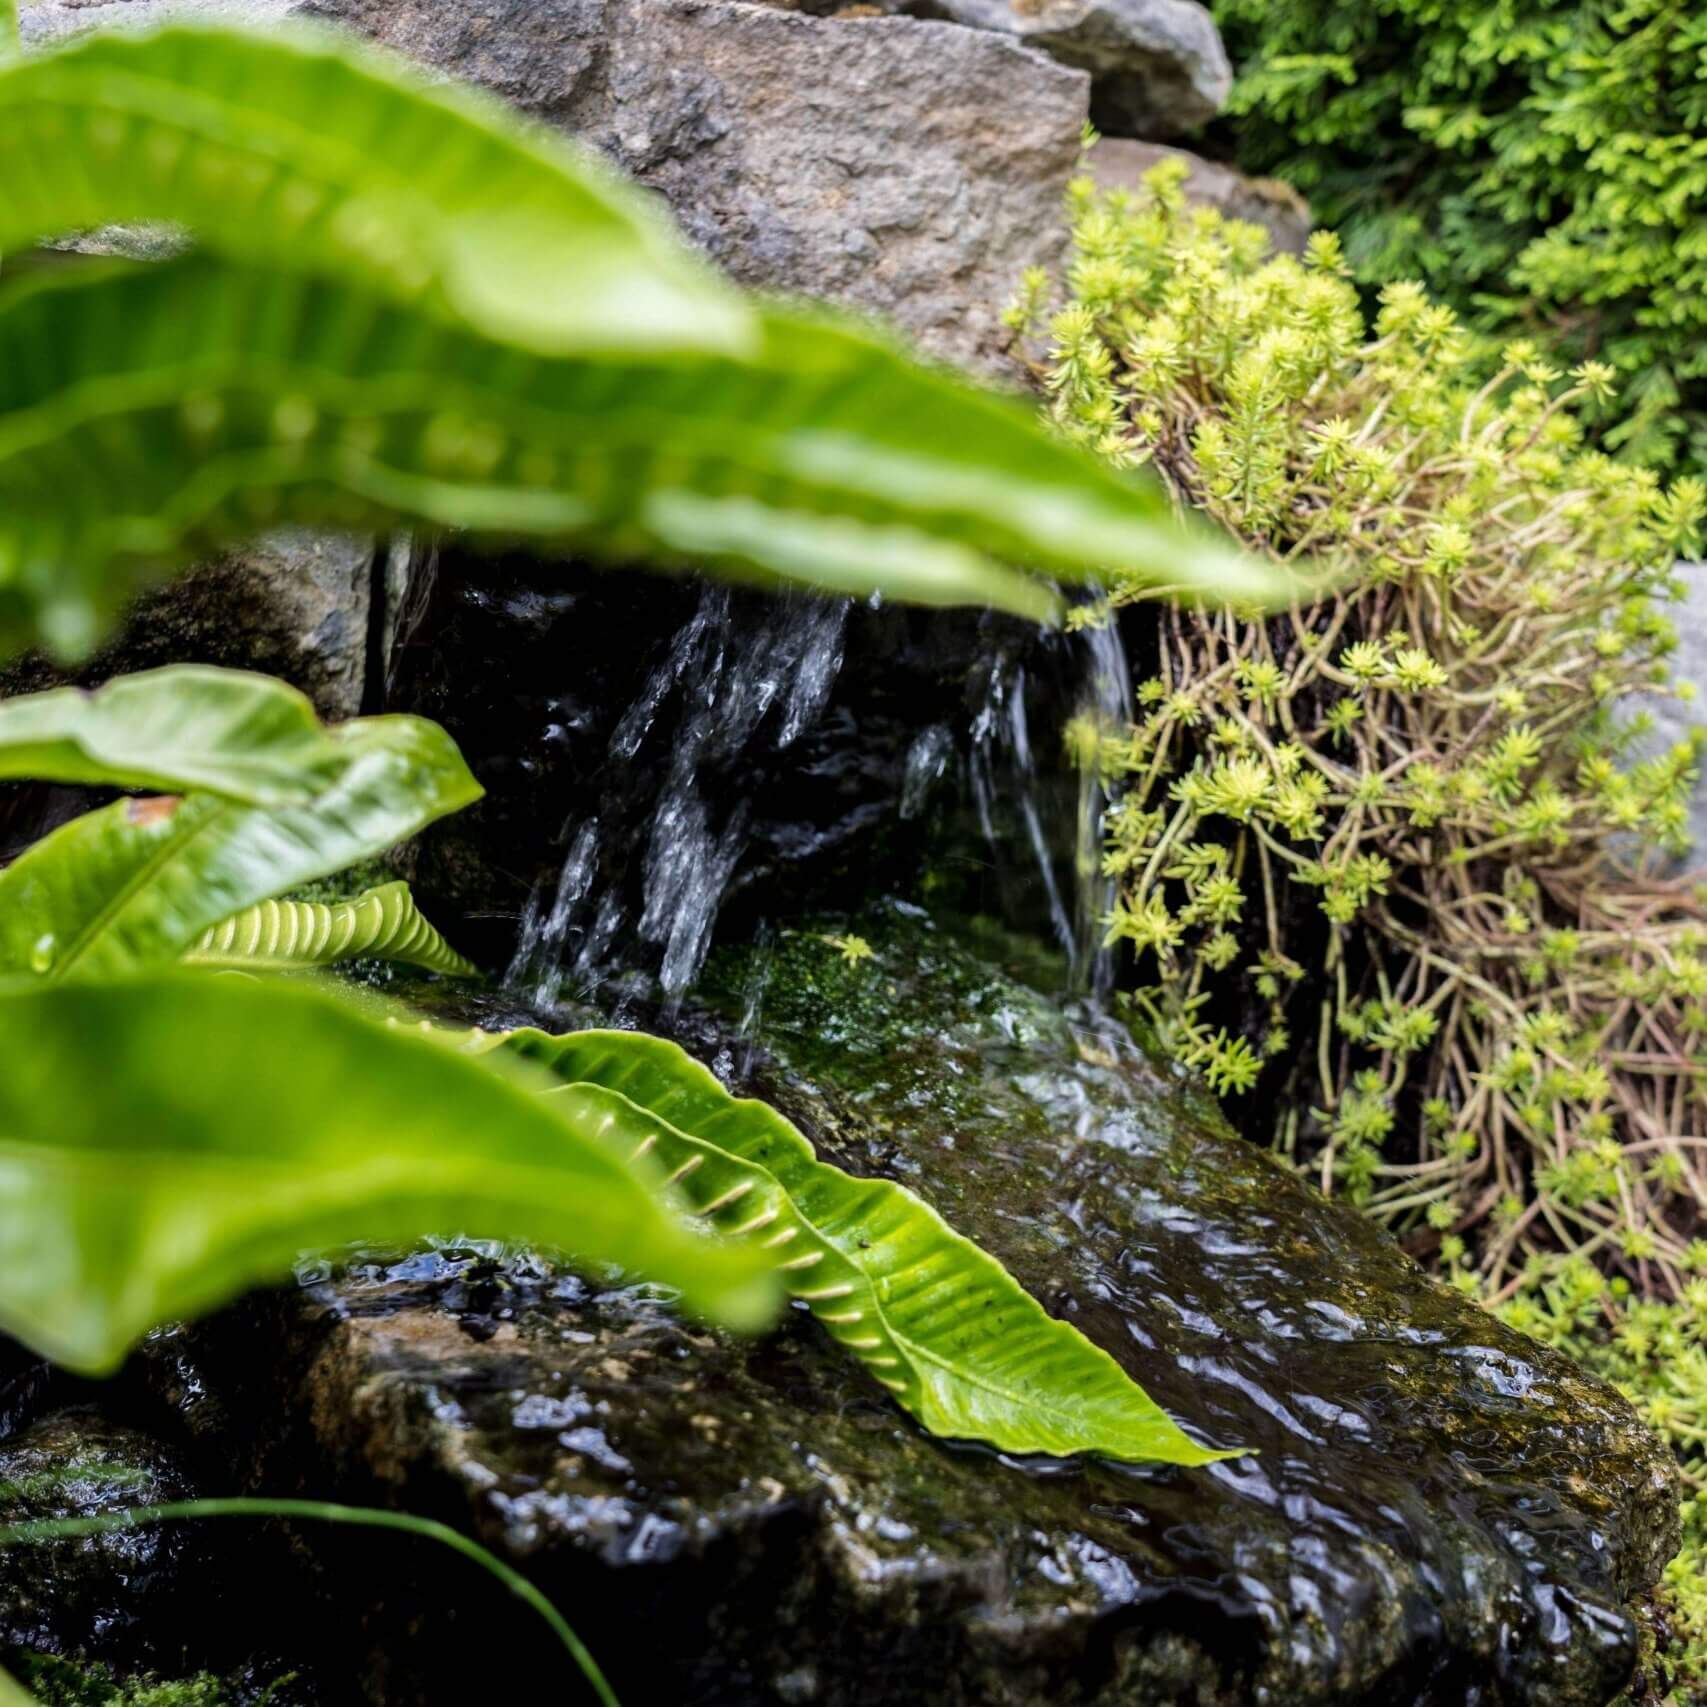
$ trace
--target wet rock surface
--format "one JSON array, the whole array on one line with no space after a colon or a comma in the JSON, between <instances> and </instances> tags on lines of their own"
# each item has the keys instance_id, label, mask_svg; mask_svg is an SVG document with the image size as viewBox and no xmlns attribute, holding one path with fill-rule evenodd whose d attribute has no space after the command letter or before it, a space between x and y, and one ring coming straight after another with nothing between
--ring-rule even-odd
<instances>
[{"instance_id":1,"label":"wet rock surface","mask_svg":"<svg viewBox=\"0 0 1707 1707\"><path fill-rule=\"evenodd\" d=\"M80 1541L0 1549L0 1643L54 1652L73 1646L94 1630L126 1629L138 1633L174 1589L174 1578L183 1563L183 1535L157 1530L87 1538ZM90 1406L55 1410L0 1441L0 1524L94 1516L131 1506L185 1497L192 1489L184 1463L150 1434L105 1416Z\"/></svg>"},{"instance_id":2,"label":"wet rock surface","mask_svg":"<svg viewBox=\"0 0 1707 1707\"><path fill-rule=\"evenodd\" d=\"M348 1699L277 1656L290 1641L294 1600L277 1575L277 1552L269 1539L226 1527L175 1523L0 1547L0 1665L27 1682L45 1704L136 1703L136 1707L284 1707ZM113 1394L56 1393L52 1377L33 1394L10 1382L4 1396L23 1403L27 1416L0 1436L0 1525L108 1517L142 1506L192 1498L203 1492L189 1447L160 1415L125 1415L113 1407ZM180 1695L157 1685L160 1678L188 1678Z\"/></svg>"},{"instance_id":3,"label":"wet rock surface","mask_svg":"<svg viewBox=\"0 0 1707 1707\"><path fill-rule=\"evenodd\" d=\"M926 1437L800 1316L755 1345L685 1326L657 1301L457 1247L359 1265L193 1334L202 1384L227 1404L209 1434L248 1444L250 1474L446 1516L517 1560L581 1623L628 1699L709 1702L1609 1702L1629 1676L1636 1652L1629 1600L1651 1582L1675 1538L1673 1470L1620 1397L1431 1282L1377 1231L1228 1134L1204 1103L1158 1071L1106 1020L1065 1014L995 967L915 917L889 907L852 921L878 952L853 966L813 932L713 958L706 1007L680 1016L682 1035L734 1082L777 1100L842 1166L905 1180L1114 1356L1203 1438L1255 1454L1203 1470L1021 1462ZM426 1580L411 1621L368 1625L388 1659L384 1700L449 1700L473 1682L465 1624ZM273 1385L256 1388L257 1320L266 1322ZM737 1036L729 1015L757 1013L753 1037Z\"/></svg>"}]
</instances>

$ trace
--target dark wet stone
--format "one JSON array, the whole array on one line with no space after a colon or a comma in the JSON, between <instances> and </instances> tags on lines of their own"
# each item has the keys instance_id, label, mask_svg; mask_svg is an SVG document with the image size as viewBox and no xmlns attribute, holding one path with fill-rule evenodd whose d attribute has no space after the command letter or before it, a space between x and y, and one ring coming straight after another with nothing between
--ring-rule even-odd
<instances>
[{"instance_id":1,"label":"dark wet stone","mask_svg":"<svg viewBox=\"0 0 1707 1707\"><path fill-rule=\"evenodd\" d=\"M95 1632L140 1631L174 1592L183 1561L183 1533L154 1529L35 1545L0 1548L0 1644L54 1651L77 1647ZM55 1411L0 1441L0 1524L100 1515L132 1506L185 1497L192 1488L183 1461L148 1434L85 1406Z\"/></svg>"},{"instance_id":2,"label":"dark wet stone","mask_svg":"<svg viewBox=\"0 0 1707 1707\"><path fill-rule=\"evenodd\" d=\"M1636 1652L1630 1601L1652 1582L1676 1538L1675 1478L1666 1452L1615 1393L1432 1282L1372 1226L1233 1137L1198 1096L1161 1074L1106 1020L1064 1017L1029 989L900 910L849 921L878 951L854 966L809 932L783 936L767 969L749 952L714 959L711 1005L682 1031L721 1072L785 1106L841 1164L909 1182L1206 1437L1256 1454L1204 1470L1016 1461L927 1438L798 1313L766 1341L742 1345L684 1323L641 1292L601 1290L523 1259L453 1248L365 1264L211 1325L196 1342L205 1381L229 1406L217 1427L256 1447L255 1473L448 1517L519 1562L577 1621L630 1701L707 1702L1606 1703L1629 1678ZM391 1595L413 1618L371 1621L390 1701L451 1701L483 1676L490 1645L469 1646L467 1600L433 1613L443 1577ZM756 1053L720 1017L761 998ZM504 1651L548 1663L517 1622L508 1615ZM256 1382L257 1310L266 1324L274 1386Z\"/></svg>"},{"instance_id":3,"label":"dark wet stone","mask_svg":"<svg viewBox=\"0 0 1707 1707\"><path fill-rule=\"evenodd\" d=\"M43 1707L324 1707L344 1707L353 1697L313 1675L312 1665L280 1657L291 1650L331 1645L323 1622L312 1644L301 1642L304 1598L275 1536L247 1521L148 1524L101 1533L0 1546L0 1667L28 1685ZM40 1384L28 1379L28 1367L3 1390L16 1407L0 1412L0 1527L52 1520L110 1517L134 1508L198 1497L207 1491L187 1441L123 1381L103 1391L98 1402L63 1393L75 1384L50 1374ZM152 1352L153 1374L164 1383L172 1359L168 1342Z\"/></svg>"}]
</instances>

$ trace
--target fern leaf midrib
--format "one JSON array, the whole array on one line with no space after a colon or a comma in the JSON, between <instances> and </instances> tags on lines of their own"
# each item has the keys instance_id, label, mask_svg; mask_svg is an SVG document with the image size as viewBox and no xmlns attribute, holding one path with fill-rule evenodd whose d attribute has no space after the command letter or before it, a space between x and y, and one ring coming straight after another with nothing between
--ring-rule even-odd
<instances>
[{"instance_id":1,"label":"fern leaf midrib","mask_svg":"<svg viewBox=\"0 0 1707 1707\"><path fill-rule=\"evenodd\" d=\"M877 1285L861 1263L821 1230L800 1206L796 1197L769 1167L698 1134L691 1133L673 1123L648 1104L627 1096L619 1087L594 1080L566 1080L565 1088L586 1088L616 1097L647 1119L664 1128L674 1139L692 1149L701 1149L719 1157L736 1168L756 1174L771 1186L814 1241L852 1267L860 1276L871 1296L870 1303L882 1319L882 1329L895 1343L877 1295ZM851 1347L862 1361L869 1361L867 1353ZM819 1313L817 1303L807 1300L816 1317ZM629 1068L628 1077L632 1078L639 1066Z\"/></svg>"},{"instance_id":2,"label":"fern leaf midrib","mask_svg":"<svg viewBox=\"0 0 1707 1707\"><path fill-rule=\"evenodd\" d=\"M344 371L312 361L272 362L252 351L232 350L202 355L166 369L72 379L41 403L7 411L0 429L0 461L53 447L72 434L97 431L140 414L177 408L187 393L250 393L275 397L307 392L329 413L344 421L402 419L465 412L503 425L506 438L526 441L561 440L553 449L597 465L619 454L586 433L595 423L606 437L618 426L623 439L650 446L667 437L673 449L698 438L705 461L735 467L751 477L774 473L780 448L798 435L787 421L768 427L743 415L741 438L730 440L730 411L680 413L666 406L627 402L616 413L570 395L558 406L548 406L469 378L407 370L352 379ZM816 470L810 473L789 465L789 479L799 488L825 495L850 489ZM641 371L633 362L573 358L578 378L600 368L619 378ZM241 447L233 455L284 454L272 443ZM317 444L311 449L338 462L349 454L339 447ZM900 507L877 499L886 512ZM386 466L384 457L362 459Z\"/></svg>"},{"instance_id":3,"label":"fern leaf midrib","mask_svg":"<svg viewBox=\"0 0 1707 1707\"><path fill-rule=\"evenodd\" d=\"M72 939L73 951L63 956L56 952L49 974L56 981L94 949L115 918L143 891L151 887L159 873L231 812L251 809L223 801L187 833L163 835L160 846L123 881L106 904L96 910ZM167 828L174 828L180 813L192 809L199 800L213 801L211 796L180 796ZM121 812L128 810L128 804L121 802L114 809Z\"/></svg>"}]
</instances>

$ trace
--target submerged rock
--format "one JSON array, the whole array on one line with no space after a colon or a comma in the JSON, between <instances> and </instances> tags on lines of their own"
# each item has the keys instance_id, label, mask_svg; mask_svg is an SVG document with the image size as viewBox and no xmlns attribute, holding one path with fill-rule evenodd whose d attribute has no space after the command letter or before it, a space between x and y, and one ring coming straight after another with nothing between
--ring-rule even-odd
<instances>
[{"instance_id":1,"label":"submerged rock","mask_svg":"<svg viewBox=\"0 0 1707 1707\"><path fill-rule=\"evenodd\" d=\"M362 1265L211 1324L196 1337L202 1382L227 1405L211 1431L251 1452L258 1481L393 1503L453 1520L520 1563L578 1623L627 1699L699 1702L1605 1703L1628 1678L1636 1655L1630 1601L1650 1585L1676 1540L1675 1476L1665 1451L1617 1394L1432 1282L1371 1225L1230 1135L1210 1106L1158 1069L1107 1019L1064 1013L904 908L847 921L877 952L853 965L812 932L714 958L706 1009L682 1019L683 1036L735 1084L774 1098L844 1167L902 1179L993 1252L1053 1311L1073 1321L1204 1439L1253 1453L1203 1470L1024 1461L928 1438L799 1313L765 1341L745 1344L687 1325L642 1291L598 1289L523 1259L452 1248ZM371 1619L387 1702L448 1700L490 1678L491 1650L440 1575L384 1597L412 1616Z\"/></svg>"}]
</instances>

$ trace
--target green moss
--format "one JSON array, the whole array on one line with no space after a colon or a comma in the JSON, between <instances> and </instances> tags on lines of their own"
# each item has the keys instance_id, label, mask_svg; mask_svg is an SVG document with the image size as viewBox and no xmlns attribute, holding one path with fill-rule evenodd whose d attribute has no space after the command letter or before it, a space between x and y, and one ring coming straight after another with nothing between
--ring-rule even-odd
<instances>
[{"instance_id":1,"label":"green moss","mask_svg":"<svg viewBox=\"0 0 1707 1707\"><path fill-rule=\"evenodd\" d=\"M44 1707L265 1707L295 1680L288 1674L258 1689L246 1684L235 1684L204 1672L183 1680L166 1680L149 1673L123 1677L105 1665L49 1655L25 1652L8 1655L8 1666Z\"/></svg>"},{"instance_id":2,"label":"green moss","mask_svg":"<svg viewBox=\"0 0 1707 1707\"><path fill-rule=\"evenodd\" d=\"M398 873L387 864L382 856L365 860L320 879L298 886L277 898L284 900L323 903L334 903L356 898L368 890L396 880Z\"/></svg>"},{"instance_id":3,"label":"green moss","mask_svg":"<svg viewBox=\"0 0 1707 1707\"><path fill-rule=\"evenodd\" d=\"M154 1485L154 1477L139 1467L90 1459L23 1475L12 1480L0 1481L0 1511L41 1504L58 1505L70 1491L85 1491L94 1485L115 1491L148 1489Z\"/></svg>"},{"instance_id":4,"label":"green moss","mask_svg":"<svg viewBox=\"0 0 1707 1707\"><path fill-rule=\"evenodd\" d=\"M713 955L701 983L707 999L737 1013L756 1002L768 1032L787 1032L798 1059L845 1075L854 1062L911 1055L942 1040L944 1019L955 1025L999 1019L1003 1031L1017 1044L1062 1034L1065 1024L1052 1002L1021 978L1038 971L1059 974L1059 961L984 919L965 927L976 952L905 903L883 901L855 919L826 918L783 933L771 943L723 949ZM902 997L903 985L924 976L941 1002L931 1016L920 1015ZM868 951L850 957L841 946L852 934Z\"/></svg>"}]
</instances>

